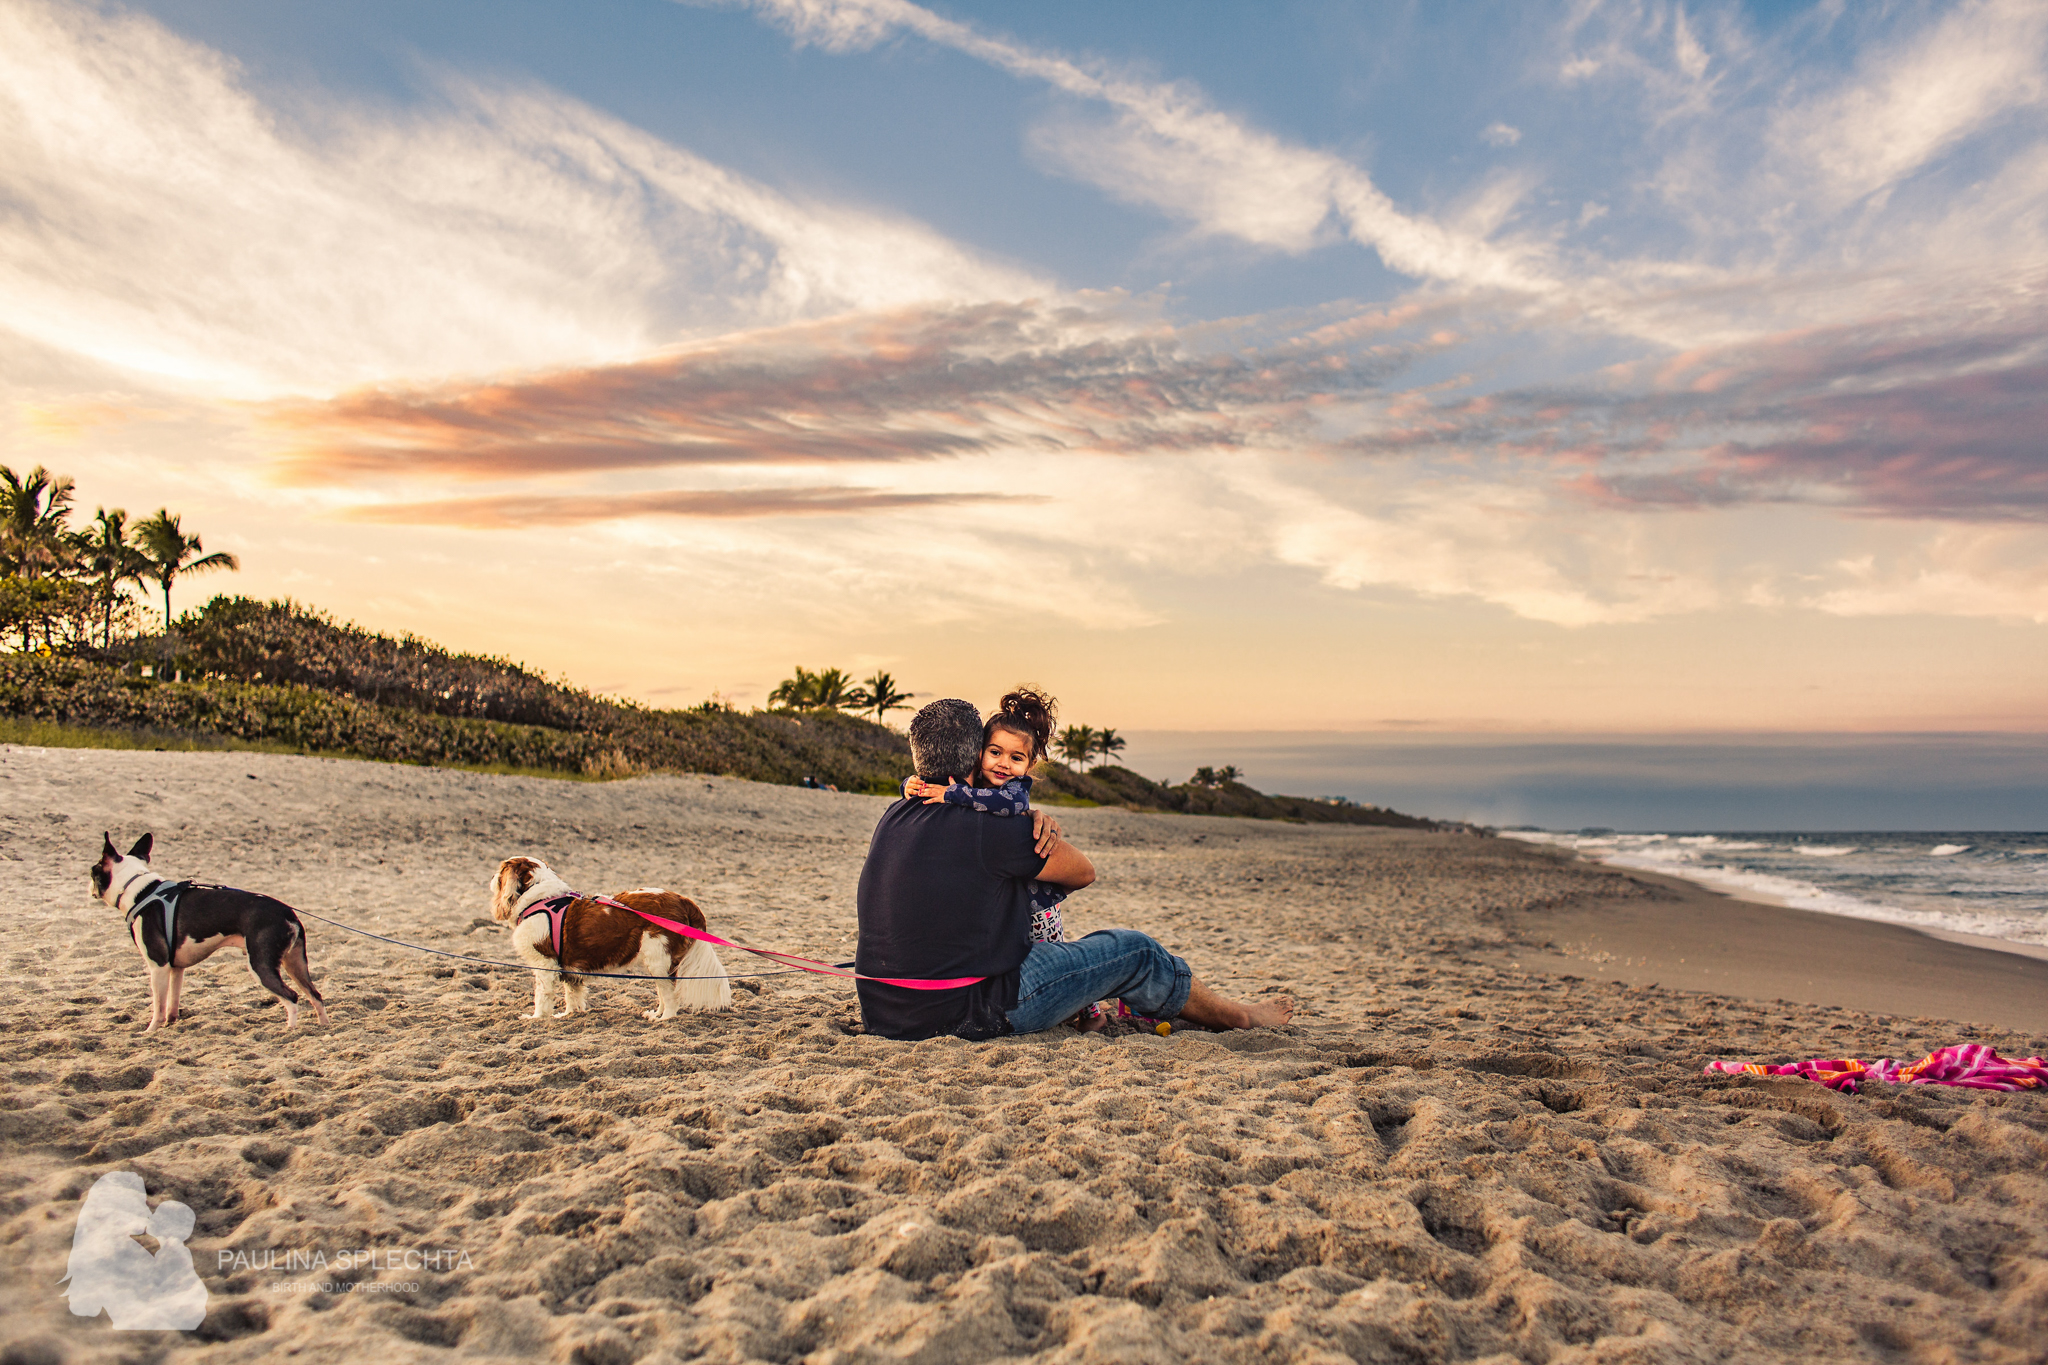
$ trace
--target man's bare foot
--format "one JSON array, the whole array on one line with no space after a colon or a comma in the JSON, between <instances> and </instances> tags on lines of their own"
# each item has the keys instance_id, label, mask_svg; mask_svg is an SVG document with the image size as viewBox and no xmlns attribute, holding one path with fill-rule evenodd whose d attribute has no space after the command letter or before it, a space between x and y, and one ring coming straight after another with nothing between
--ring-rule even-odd
<instances>
[{"instance_id":1,"label":"man's bare foot","mask_svg":"<svg viewBox=\"0 0 2048 1365\"><path fill-rule=\"evenodd\" d=\"M1217 1031L1263 1027L1280 1027L1290 1022L1295 1003L1284 994L1251 1005L1224 997L1197 981L1192 983L1189 997L1179 1016L1180 1020Z\"/></svg>"},{"instance_id":2,"label":"man's bare foot","mask_svg":"<svg viewBox=\"0 0 2048 1365\"><path fill-rule=\"evenodd\" d=\"M1286 996L1278 996L1268 1000L1250 1003L1243 1006L1249 1022L1244 1027L1280 1027L1289 1023L1295 1006L1291 998Z\"/></svg>"}]
</instances>

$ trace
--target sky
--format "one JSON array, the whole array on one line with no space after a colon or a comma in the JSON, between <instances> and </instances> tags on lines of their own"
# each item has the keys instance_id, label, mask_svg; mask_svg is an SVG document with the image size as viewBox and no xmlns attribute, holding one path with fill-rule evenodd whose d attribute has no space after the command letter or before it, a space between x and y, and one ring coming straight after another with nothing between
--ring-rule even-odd
<instances>
[{"instance_id":1,"label":"sky","mask_svg":"<svg viewBox=\"0 0 2048 1365\"><path fill-rule=\"evenodd\" d=\"M292 597L370 627L517 659L590 688L664 705L761 702L792 665L890 671L915 693L987 700L1027 679L1063 698L1065 719L1140 731L1489 737L2048 733L2048 3L1966 3L1020 4L837 0L64 3L0 0L0 463L74 475L82 507L170 508L243 569L177 590Z\"/></svg>"}]
</instances>

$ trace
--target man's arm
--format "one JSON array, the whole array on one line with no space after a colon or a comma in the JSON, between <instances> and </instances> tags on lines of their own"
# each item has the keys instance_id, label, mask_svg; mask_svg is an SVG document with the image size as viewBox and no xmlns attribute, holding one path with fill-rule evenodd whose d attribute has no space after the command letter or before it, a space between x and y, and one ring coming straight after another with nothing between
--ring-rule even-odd
<instances>
[{"instance_id":1,"label":"man's arm","mask_svg":"<svg viewBox=\"0 0 2048 1365\"><path fill-rule=\"evenodd\" d=\"M1036 879L1070 890L1078 890L1093 884L1096 874L1091 861L1071 844L1059 837Z\"/></svg>"}]
</instances>

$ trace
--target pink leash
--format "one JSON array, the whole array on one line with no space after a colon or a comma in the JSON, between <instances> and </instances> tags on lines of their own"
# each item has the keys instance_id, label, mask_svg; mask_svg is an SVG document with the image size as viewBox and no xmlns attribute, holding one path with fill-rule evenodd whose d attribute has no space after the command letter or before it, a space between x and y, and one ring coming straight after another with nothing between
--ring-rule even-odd
<instances>
[{"instance_id":1,"label":"pink leash","mask_svg":"<svg viewBox=\"0 0 2048 1365\"><path fill-rule=\"evenodd\" d=\"M866 980L917 990L945 990L971 985L987 979L981 976L936 979L892 978L870 976L814 959L749 946L728 940L684 924L623 903L610 897L574 897L628 912L685 938L742 951L804 971L845 979ZM570 898L558 897L534 904L520 918L536 913L546 913L550 921L550 940L559 962L561 918Z\"/></svg>"}]
</instances>

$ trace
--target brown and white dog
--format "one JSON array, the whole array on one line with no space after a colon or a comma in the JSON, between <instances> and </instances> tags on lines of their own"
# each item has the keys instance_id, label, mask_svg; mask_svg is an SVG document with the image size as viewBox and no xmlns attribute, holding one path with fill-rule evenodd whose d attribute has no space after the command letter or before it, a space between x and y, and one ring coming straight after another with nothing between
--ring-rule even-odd
<instances>
[{"instance_id":1,"label":"brown and white dog","mask_svg":"<svg viewBox=\"0 0 2048 1365\"><path fill-rule=\"evenodd\" d=\"M659 1008L645 1012L649 1020L669 1019L681 1009L712 1010L729 1008L732 999L730 980L712 945L688 938L590 897L578 897L550 914L540 910L546 903L576 894L552 868L538 859L522 856L505 859L490 882L492 919L513 926L513 943L520 959L535 968L533 1019L545 1018L550 984L559 973L564 1005L555 1018L588 1011L587 973L619 973L652 977ZM672 891L642 888L610 898L702 931L708 928L703 912L692 900ZM560 928L560 961L556 960L555 924Z\"/></svg>"},{"instance_id":2,"label":"brown and white dog","mask_svg":"<svg viewBox=\"0 0 2048 1365\"><path fill-rule=\"evenodd\" d=\"M166 880L149 865L154 836L145 833L124 857L105 835L100 859L89 870L96 897L127 916L127 931L148 964L152 998L150 1033L177 1020L184 972L225 946L245 947L253 975L285 1005L287 1030L296 1026L299 997L285 981L286 974L304 990L321 1025L328 1024L323 998L313 984L305 950L305 929L292 907L272 897L228 887Z\"/></svg>"}]
</instances>

